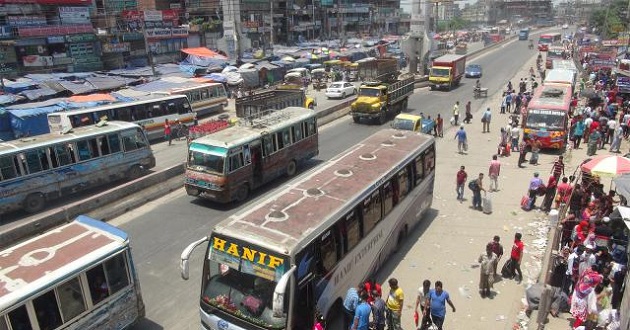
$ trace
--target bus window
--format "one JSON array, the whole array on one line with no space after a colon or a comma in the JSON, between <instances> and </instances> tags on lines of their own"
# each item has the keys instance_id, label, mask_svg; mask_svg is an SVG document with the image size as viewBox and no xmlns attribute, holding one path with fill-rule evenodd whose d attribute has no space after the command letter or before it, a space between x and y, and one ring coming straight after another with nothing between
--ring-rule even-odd
<instances>
[{"instance_id":1,"label":"bus window","mask_svg":"<svg viewBox=\"0 0 630 330\"><path fill-rule=\"evenodd\" d=\"M402 200L407 194L409 190L409 187L408 172L407 168L403 168L402 170L398 172L397 176L399 191L399 199Z\"/></svg>"},{"instance_id":2,"label":"bus window","mask_svg":"<svg viewBox=\"0 0 630 330\"><path fill-rule=\"evenodd\" d=\"M80 140L82 141L77 141L77 148L79 160L82 161L91 159L93 156L93 154L88 140Z\"/></svg>"},{"instance_id":3,"label":"bus window","mask_svg":"<svg viewBox=\"0 0 630 330\"><path fill-rule=\"evenodd\" d=\"M173 102L169 103L168 102L167 109L167 113L173 115L178 113L178 110L176 104Z\"/></svg>"},{"instance_id":4,"label":"bus window","mask_svg":"<svg viewBox=\"0 0 630 330\"><path fill-rule=\"evenodd\" d=\"M425 173L430 173L434 170L435 166L435 152L433 148L426 150L424 154L424 169Z\"/></svg>"},{"instance_id":5,"label":"bus window","mask_svg":"<svg viewBox=\"0 0 630 330\"><path fill-rule=\"evenodd\" d=\"M69 165L72 163L72 159L70 153L72 152L68 149L67 145L57 145L53 146L54 153L50 156L55 155L58 163L57 162L57 167Z\"/></svg>"},{"instance_id":6,"label":"bus window","mask_svg":"<svg viewBox=\"0 0 630 330\"><path fill-rule=\"evenodd\" d=\"M57 289L61 311L64 322L67 322L80 314L86 310L83 294L80 282L78 277L76 277L60 285Z\"/></svg>"},{"instance_id":7,"label":"bus window","mask_svg":"<svg viewBox=\"0 0 630 330\"><path fill-rule=\"evenodd\" d=\"M382 191L383 189L383 217L389 213L392 209L394 204L393 194L394 196L393 187L391 181L387 181L383 186Z\"/></svg>"},{"instance_id":8,"label":"bus window","mask_svg":"<svg viewBox=\"0 0 630 330\"><path fill-rule=\"evenodd\" d=\"M5 319L4 316L0 316L0 330L7 330L9 329Z\"/></svg>"},{"instance_id":9,"label":"bus window","mask_svg":"<svg viewBox=\"0 0 630 330\"><path fill-rule=\"evenodd\" d=\"M243 157L243 155L240 151L239 153L231 155L229 159L230 166L230 170L228 171L232 172L237 170L244 166Z\"/></svg>"},{"instance_id":10,"label":"bus window","mask_svg":"<svg viewBox=\"0 0 630 330\"><path fill-rule=\"evenodd\" d=\"M150 108L148 112L148 117L150 118L157 117L165 115L164 114L161 107L158 105L154 105L147 108Z\"/></svg>"},{"instance_id":11,"label":"bus window","mask_svg":"<svg viewBox=\"0 0 630 330\"><path fill-rule=\"evenodd\" d=\"M284 147L291 145L291 137L289 129L285 129L281 132L282 134L283 146L286 146Z\"/></svg>"},{"instance_id":12,"label":"bus window","mask_svg":"<svg viewBox=\"0 0 630 330\"><path fill-rule=\"evenodd\" d=\"M344 223L343 239L344 243L344 252L346 253L348 252L357 245L361 238L360 223L355 211L351 211L345 218Z\"/></svg>"},{"instance_id":13,"label":"bus window","mask_svg":"<svg viewBox=\"0 0 630 330\"><path fill-rule=\"evenodd\" d=\"M121 147L120 138L118 134L111 134L107 136L107 137L110 153L116 153L122 151Z\"/></svg>"},{"instance_id":14,"label":"bus window","mask_svg":"<svg viewBox=\"0 0 630 330\"><path fill-rule=\"evenodd\" d=\"M36 173L48 169L48 162L45 150L41 149L38 149L29 151L23 154L25 155L26 168L28 174Z\"/></svg>"},{"instance_id":15,"label":"bus window","mask_svg":"<svg viewBox=\"0 0 630 330\"><path fill-rule=\"evenodd\" d=\"M278 151L284 148L283 140L282 136L282 132L278 132L275 134L274 145L274 151Z\"/></svg>"},{"instance_id":16,"label":"bus window","mask_svg":"<svg viewBox=\"0 0 630 330\"><path fill-rule=\"evenodd\" d=\"M364 236L368 233L373 229L381 218L381 198L378 190L370 196L365 199L363 203L363 220Z\"/></svg>"},{"instance_id":17,"label":"bus window","mask_svg":"<svg viewBox=\"0 0 630 330\"><path fill-rule=\"evenodd\" d=\"M131 115L131 110L128 108L119 108L117 112L118 116L117 120L126 121L133 121L133 119Z\"/></svg>"},{"instance_id":18,"label":"bus window","mask_svg":"<svg viewBox=\"0 0 630 330\"><path fill-rule=\"evenodd\" d=\"M53 289L36 298L33 301L33 305L38 323L41 330L50 330L55 329L63 323L61 317Z\"/></svg>"},{"instance_id":19,"label":"bus window","mask_svg":"<svg viewBox=\"0 0 630 330\"><path fill-rule=\"evenodd\" d=\"M414 163L415 175L415 185L419 185L424 178L424 165L422 157L422 155L421 155L416 158Z\"/></svg>"},{"instance_id":20,"label":"bus window","mask_svg":"<svg viewBox=\"0 0 630 330\"><path fill-rule=\"evenodd\" d=\"M26 307L23 305L19 307L8 313L8 318L11 325L13 329L28 330L32 329Z\"/></svg>"},{"instance_id":21,"label":"bus window","mask_svg":"<svg viewBox=\"0 0 630 330\"><path fill-rule=\"evenodd\" d=\"M273 136L268 134L267 134L263 136L263 147L264 155L265 157L270 155L273 154L274 150L273 143Z\"/></svg>"},{"instance_id":22,"label":"bus window","mask_svg":"<svg viewBox=\"0 0 630 330\"><path fill-rule=\"evenodd\" d=\"M318 245L320 259L318 263L319 269L319 274L326 274L333 269L336 264L338 260L337 251L337 245L333 229L329 229L322 237Z\"/></svg>"},{"instance_id":23,"label":"bus window","mask_svg":"<svg viewBox=\"0 0 630 330\"><path fill-rule=\"evenodd\" d=\"M304 138L303 135L303 131L301 125L294 125L293 127L292 125L293 135L293 141L297 142L298 141L302 140Z\"/></svg>"},{"instance_id":24,"label":"bus window","mask_svg":"<svg viewBox=\"0 0 630 330\"><path fill-rule=\"evenodd\" d=\"M113 294L128 286L130 282L129 283L129 279L125 254L121 253L105 262L106 278L110 292L110 294Z\"/></svg>"},{"instance_id":25,"label":"bus window","mask_svg":"<svg viewBox=\"0 0 630 330\"><path fill-rule=\"evenodd\" d=\"M201 99L205 100L209 98L210 98L209 93L207 89L203 89L202 91L201 89Z\"/></svg>"},{"instance_id":26,"label":"bus window","mask_svg":"<svg viewBox=\"0 0 630 330\"><path fill-rule=\"evenodd\" d=\"M91 297L93 305L96 305L110 295L109 289L105 278L105 274L103 269L103 265L98 265L93 268L87 271L86 274L90 290Z\"/></svg>"},{"instance_id":27,"label":"bus window","mask_svg":"<svg viewBox=\"0 0 630 330\"><path fill-rule=\"evenodd\" d=\"M6 180L18 177L19 176L15 162L15 156L6 156L1 158L0 159L0 177L2 180Z\"/></svg>"}]
</instances>

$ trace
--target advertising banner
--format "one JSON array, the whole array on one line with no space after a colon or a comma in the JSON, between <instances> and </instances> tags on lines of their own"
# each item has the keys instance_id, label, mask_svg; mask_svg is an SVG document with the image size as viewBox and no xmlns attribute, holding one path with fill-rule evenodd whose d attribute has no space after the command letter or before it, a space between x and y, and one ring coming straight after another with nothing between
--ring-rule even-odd
<instances>
[{"instance_id":1,"label":"advertising banner","mask_svg":"<svg viewBox=\"0 0 630 330\"><path fill-rule=\"evenodd\" d=\"M146 34L147 38L167 38L171 37L171 29L169 28L156 28L152 29L146 29Z\"/></svg>"},{"instance_id":2,"label":"advertising banner","mask_svg":"<svg viewBox=\"0 0 630 330\"><path fill-rule=\"evenodd\" d=\"M120 43L104 43L102 49L103 53L118 53L129 52L130 50L130 43L126 42L122 42Z\"/></svg>"},{"instance_id":3,"label":"advertising banner","mask_svg":"<svg viewBox=\"0 0 630 330\"><path fill-rule=\"evenodd\" d=\"M24 15L22 16L7 16L6 20L9 26L33 26L46 25L47 23L45 16L41 15Z\"/></svg>"},{"instance_id":4,"label":"advertising banner","mask_svg":"<svg viewBox=\"0 0 630 330\"><path fill-rule=\"evenodd\" d=\"M59 16L62 24L90 24L90 14L89 7L59 7Z\"/></svg>"},{"instance_id":5,"label":"advertising banner","mask_svg":"<svg viewBox=\"0 0 630 330\"><path fill-rule=\"evenodd\" d=\"M53 65L53 57L51 56L29 55L23 57L23 65L26 67L48 67Z\"/></svg>"},{"instance_id":6,"label":"advertising banner","mask_svg":"<svg viewBox=\"0 0 630 330\"><path fill-rule=\"evenodd\" d=\"M619 89L619 92L622 93L630 93L630 77L622 76L618 76L617 79L616 83Z\"/></svg>"},{"instance_id":7,"label":"advertising banner","mask_svg":"<svg viewBox=\"0 0 630 330\"><path fill-rule=\"evenodd\" d=\"M163 20L162 15L162 11L156 10L145 10L144 13L144 21L161 21Z\"/></svg>"}]
</instances>

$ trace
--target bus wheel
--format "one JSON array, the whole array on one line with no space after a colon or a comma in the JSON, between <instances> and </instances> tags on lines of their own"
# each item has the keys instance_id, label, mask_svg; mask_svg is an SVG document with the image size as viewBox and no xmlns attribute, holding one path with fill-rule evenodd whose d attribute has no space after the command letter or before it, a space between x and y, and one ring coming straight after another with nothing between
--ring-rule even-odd
<instances>
[{"instance_id":1,"label":"bus wheel","mask_svg":"<svg viewBox=\"0 0 630 330\"><path fill-rule=\"evenodd\" d=\"M188 195L193 196L199 196L201 192L199 189L191 187L187 185L186 184L185 189Z\"/></svg>"},{"instance_id":2,"label":"bus wheel","mask_svg":"<svg viewBox=\"0 0 630 330\"><path fill-rule=\"evenodd\" d=\"M127 174L128 179L130 180L134 180L142 176L143 172L142 168L138 165L133 165L129 170Z\"/></svg>"},{"instance_id":3,"label":"bus wheel","mask_svg":"<svg viewBox=\"0 0 630 330\"><path fill-rule=\"evenodd\" d=\"M41 193L35 193L28 195L24 201L24 209L29 213L34 213L38 212L44 208L45 202L45 198L43 194Z\"/></svg>"},{"instance_id":4,"label":"bus wheel","mask_svg":"<svg viewBox=\"0 0 630 330\"><path fill-rule=\"evenodd\" d=\"M235 196L235 200L240 203L240 202L246 201L249 195L249 188L247 184L242 184L238 189Z\"/></svg>"},{"instance_id":5,"label":"bus wheel","mask_svg":"<svg viewBox=\"0 0 630 330\"><path fill-rule=\"evenodd\" d=\"M286 171L286 175L289 177L291 177L295 175L297 171L297 166L295 160L291 160L287 166Z\"/></svg>"}]
</instances>

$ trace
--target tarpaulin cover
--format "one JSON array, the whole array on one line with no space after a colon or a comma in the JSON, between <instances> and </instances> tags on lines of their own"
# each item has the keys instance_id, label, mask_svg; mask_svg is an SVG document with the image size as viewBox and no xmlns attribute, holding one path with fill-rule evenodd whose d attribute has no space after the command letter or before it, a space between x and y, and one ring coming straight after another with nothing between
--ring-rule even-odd
<instances>
[{"instance_id":1,"label":"tarpaulin cover","mask_svg":"<svg viewBox=\"0 0 630 330\"><path fill-rule=\"evenodd\" d=\"M0 105L4 105L13 103L17 101L18 99L19 98L15 95L11 94L7 94L3 95L0 95Z\"/></svg>"},{"instance_id":2,"label":"tarpaulin cover","mask_svg":"<svg viewBox=\"0 0 630 330\"><path fill-rule=\"evenodd\" d=\"M84 95L78 95L70 97L65 100L68 102L78 102L76 103L85 102L97 102L101 101L108 102L115 102L117 98L115 98L109 94L99 93L94 93L96 94Z\"/></svg>"},{"instance_id":3,"label":"tarpaulin cover","mask_svg":"<svg viewBox=\"0 0 630 330\"><path fill-rule=\"evenodd\" d=\"M228 80L225 74L217 73L212 73L210 74L205 76L202 78L206 78L216 82L224 83Z\"/></svg>"},{"instance_id":4,"label":"tarpaulin cover","mask_svg":"<svg viewBox=\"0 0 630 330\"><path fill-rule=\"evenodd\" d=\"M136 81L136 79L122 77L112 76L108 76L101 75L97 76L85 78L85 81L91 85L97 90L102 91L108 90L112 90L120 88Z\"/></svg>"},{"instance_id":5,"label":"tarpaulin cover","mask_svg":"<svg viewBox=\"0 0 630 330\"><path fill-rule=\"evenodd\" d=\"M185 60L182 64L188 64L196 66L206 67L214 65L218 65L226 62L228 58L224 56L207 48L203 47L199 47L197 48L188 48L180 50L184 53L189 54Z\"/></svg>"},{"instance_id":6,"label":"tarpaulin cover","mask_svg":"<svg viewBox=\"0 0 630 330\"><path fill-rule=\"evenodd\" d=\"M218 59L226 59L228 58L224 56L205 47L198 47L196 48L189 48L181 49L181 51L187 54L192 55L203 57L213 58Z\"/></svg>"},{"instance_id":7,"label":"tarpaulin cover","mask_svg":"<svg viewBox=\"0 0 630 330\"><path fill-rule=\"evenodd\" d=\"M20 92L20 94L24 96L30 100L37 100L37 99L49 96L55 95L59 92L55 90L47 87L43 87L43 88L27 90Z\"/></svg>"},{"instance_id":8,"label":"tarpaulin cover","mask_svg":"<svg viewBox=\"0 0 630 330\"><path fill-rule=\"evenodd\" d=\"M15 137L30 136L49 133L49 130L47 118L47 114L63 110L63 107L56 105L52 106L28 109L8 110L11 122L11 128Z\"/></svg>"},{"instance_id":9,"label":"tarpaulin cover","mask_svg":"<svg viewBox=\"0 0 630 330\"><path fill-rule=\"evenodd\" d=\"M38 83L34 82L18 82L14 83L5 83L4 90L6 93L17 94L25 90L28 90L36 87Z\"/></svg>"}]
</instances>

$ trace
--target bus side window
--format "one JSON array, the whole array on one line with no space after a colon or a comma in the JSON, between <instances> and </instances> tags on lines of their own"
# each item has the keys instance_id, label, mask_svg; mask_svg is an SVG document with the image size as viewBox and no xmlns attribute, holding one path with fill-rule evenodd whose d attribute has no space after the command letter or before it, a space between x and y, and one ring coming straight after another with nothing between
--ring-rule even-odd
<instances>
[{"instance_id":1,"label":"bus side window","mask_svg":"<svg viewBox=\"0 0 630 330\"><path fill-rule=\"evenodd\" d=\"M110 295L109 288L106 281L104 269L102 264L99 264L86 272L86 275L89 286L92 304L96 305Z\"/></svg>"},{"instance_id":2,"label":"bus side window","mask_svg":"<svg viewBox=\"0 0 630 330\"><path fill-rule=\"evenodd\" d=\"M201 99L203 100L210 99L208 98L213 97L213 95L210 95L208 90L207 89L203 89L202 91L201 89Z\"/></svg>"},{"instance_id":3,"label":"bus side window","mask_svg":"<svg viewBox=\"0 0 630 330\"><path fill-rule=\"evenodd\" d=\"M0 330L8 330L9 328L7 324L7 320L5 319L4 315L0 315Z\"/></svg>"},{"instance_id":4,"label":"bus side window","mask_svg":"<svg viewBox=\"0 0 630 330\"><path fill-rule=\"evenodd\" d=\"M81 141L77 141L77 149L79 160L82 161L91 159L93 156L92 152L90 148L90 145L88 140L83 140Z\"/></svg>"},{"instance_id":5,"label":"bus side window","mask_svg":"<svg viewBox=\"0 0 630 330\"><path fill-rule=\"evenodd\" d=\"M71 163L77 163L76 148L74 143L68 143L66 146L68 152L70 157Z\"/></svg>"},{"instance_id":6,"label":"bus side window","mask_svg":"<svg viewBox=\"0 0 630 330\"><path fill-rule=\"evenodd\" d=\"M143 133L142 129L137 129L137 131L135 133L135 141L139 149L140 148L144 148L148 146L149 146L149 144L144 133Z\"/></svg>"},{"instance_id":7,"label":"bus side window","mask_svg":"<svg viewBox=\"0 0 630 330\"><path fill-rule=\"evenodd\" d=\"M229 160L230 170L228 171L232 172L237 170L244 166L243 158L243 154L240 152L230 156Z\"/></svg>"},{"instance_id":8,"label":"bus side window","mask_svg":"<svg viewBox=\"0 0 630 330\"><path fill-rule=\"evenodd\" d=\"M27 169L29 174L38 172L49 169L50 167L48 162L48 158L44 149L35 149L37 150L32 150L25 153L26 163Z\"/></svg>"},{"instance_id":9,"label":"bus side window","mask_svg":"<svg viewBox=\"0 0 630 330\"><path fill-rule=\"evenodd\" d=\"M58 305L56 299L54 291L51 290L36 298L33 301L33 305L35 312L36 316L40 329L45 330L50 330L55 329L63 323L61 317Z\"/></svg>"},{"instance_id":10,"label":"bus side window","mask_svg":"<svg viewBox=\"0 0 630 330\"><path fill-rule=\"evenodd\" d=\"M51 168L55 168L59 167L58 159L54 151L54 147L49 147L47 151L51 161Z\"/></svg>"},{"instance_id":11,"label":"bus side window","mask_svg":"<svg viewBox=\"0 0 630 330\"><path fill-rule=\"evenodd\" d=\"M61 312L64 322L67 322L80 314L86 310L86 306L80 281L78 277L76 277L58 286L56 289L59 300Z\"/></svg>"},{"instance_id":12,"label":"bus side window","mask_svg":"<svg viewBox=\"0 0 630 330\"><path fill-rule=\"evenodd\" d=\"M304 138L303 133L303 131L301 125L297 124L292 127L294 134L294 141L296 142L301 140Z\"/></svg>"},{"instance_id":13,"label":"bus side window","mask_svg":"<svg viewBox=\"0 0 630 330\"><path fill-rule=\"evenodd\" d=\"M393 187L391 183L391 181L387 181L383 186L382 190L383 198L383 217L387 215L392 209L394 204L394 200L393 196L394 194Z\"/></svg>"},{"instance_id":14,"label":"bus side window","mask_svg":"<svg viewBox=\"0 0 630 330\"><path fill-rule=\"evenodd\" d=\"M422 155L420 155L414 160L415 178L415 182L416 186L419 185L424 178L424 166L423 162Z\"/></svg>"},{"instance_id":15,"label":"bus side window","mask_svg":"<svg viewBox=\"0 0 630 330\"><path fill-rule=\"evenodd\" d=\"M70 154L71 152L67 145L56 145L54 146L53 147L54 151L54 155L56 156L58 163L58 167L69 165L72 163L72 159Z\"/></svg>"},{"instance_id":16,"label":"bus side window","mask_svg":"<svg viewBox=\"0 0 630 330\"><path fill-rule=\"evenodd\" d=\"M127 268L127 264L125 254L121 253L105 262L106 279L110 290L110 294L113 294L128 286L130 282Z\"/></svg>"},{"instance_id":17,"label":"bus side window","mask_svg":"<svg viewBox=\"0 0 630 330\"><path fill-rule=\"evenodd\" d=\"M150 113L150 118L157 117L164 115L161 107L159 106L161 105L153 105L152 108L153 109L149 111Z\"/></svg>"},{"instance_id":18,"label":"bus side window","mask_svg":"<svg viewBox=\"0 0 630 330\"><path fill-rule=\"evenodd\" d=\"M13 329L27 330L31 330L32 328L26 308L24 304L8 313L8 318L9 322Z\"/></svg>"},{"instance_id":19,"label":"bus side window","mask_svg":"<svg viewBox=\"0 0 630 330\"><path fill-rule=\"evenodd\" d=\"M399 191L399 197L401 201L407 194L409 190L408 170L405 166L401 171L398 172L397 176Z\"/></svg>"},{"instance_id":20,"label":"bus side window","mask_svg":"<svg viewBox=\"0 0 630 330\"><path fill-rule=\"evenodd\" d=\"M283 144L284 146L288 146L292 144L292 141L290 131L287 127L286 129L283 129L281 133L282 133Z\"/></svg>"},{"instance_id":21,"label":"bus side window","mask_svg":"<svg viewBox=\"0 0 630 330\"><path fill-rule=\"evenodd\" d=\"M274 153L274 148L273 144L274 136L269 134L267 134L263 136L263 149L264 153L263 157L266 157Z\"/></svg>"},{"instance_id":22,"label":"bus side window","mask_svg":"<svg viewBox=\"0 0 630 330\"><path fill-rule=\"evenodd\" d=\"M381 218L381 197L378 191L376 191L370 196L366 198L363 202L363 223L364 235L367 235L376 225Z\"/></svg>"},{"instance_id":23,"label":"bus side window","mask_svg":"<svg viewBox=\"0 0 630 330\"><path fill-rule=\"evenodd\" d=\"M122 108L118 109L118 116L117 120L126 121L133 121L133 120L131 116L131 112L130 108L126 107L128 108Z\"/></svg>"},{"instance_id":24,"label":"bus side window","mask_svg":"<svg viewBox=\"0 0 630 330\"><path fill-rule=\"evenodd\" d=\"M333 269L336 264L338 260L337 247L336 236L334 232L335 229L329 229L321 238L317 245L317 249L319 250L319 256L317 264L318 266L318 272L323 275L326 274Z\"/></svg>"},{"instance_id":25,"label":"bus side window","mask_svg":"<svg viewBox=\"0 0 630 330\"><path fill-rule=\"evenodd\" d=\"M347 253L358 244L361 238L361 233L360 222L356 212L352 211L346 215L343 225L344 229L342 232L343 234L344 250L344 254Z\"/></svg>"},{"instance_id":26,"label":"bus side window","mask_svg":"<svg viewBox=\"0 0 630 330\"><path fill-rule=\"evenodd\" d=\"M138 149L138 147L136 143L136 138L134 132L128 131L121 133L122 139L123 141L124 151L129 152Z\"/></svg>"},{"instance_id":27,"label":"bus side window","mask_svg":"<svg viewBox=\"0 0 630 330\"><path fill-rule=\"evenodd\" d=\"M122 151L121 146L120 137L116 134L111 134L107 136L107 137L110 153L116 153Z\"/></svg>"},{"instance_id":28,"label":"bus side window","mask_svg":"<svg viewBox=\"0 0 630 330\"><path fill-rule=\"evenodd\" d=\"M18 177L18 172L17 172L14 160L15 160L15 156L11 155L9 156L1 157L0 160L0 179L2 180L6 180Z\"/></svg>"},{"instance_id":29,"label":"bus side window","mask_svg":"<svg viewBox=\"0 0 630 330\"><path fill-rule=\"evenodd\" d=\"M278 151L284 148L283 140L282 136L282 132L278 132L275 134L274 145L274 151Z\"/></svg>"},{"instance_id":30,"label":"bus side window","mask_svg":"<svg viewBox=\"0 0 630 330\"><path fill-rule=\"evenodd\" d=\"M426 150L424 154L424 172L426 173L430 173L434 170L435 166L435 152L433 148Z\"/></svg>"},{"instance_id":31,"label":"bus side window","mask_svg":"<svg viewBox=\"0 0 630 330\"><path fill-rule=\"evenodd\" d=\"M167 108L167 109L166 113L169 114L173 115L178 113L178 110L175 104L176 103L170 102L172 103L168 103Z\"/></svg>"}]
</instances>

